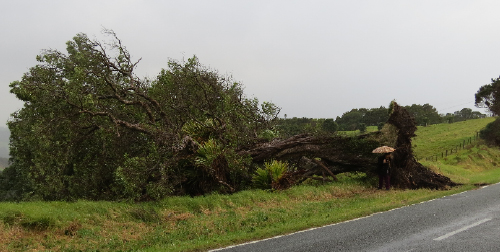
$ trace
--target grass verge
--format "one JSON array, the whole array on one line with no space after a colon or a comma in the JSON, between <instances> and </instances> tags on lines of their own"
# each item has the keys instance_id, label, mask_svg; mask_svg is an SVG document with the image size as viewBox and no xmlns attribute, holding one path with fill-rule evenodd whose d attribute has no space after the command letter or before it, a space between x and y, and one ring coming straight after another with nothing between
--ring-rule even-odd
<instances>
[{"instance_id":1,"label":"grass verge","mask_svg":"<svg viewBox=\"0 0 500 252\"><path fill-rule=\"evenodd\" d=\"M63 251L201 251L292 232L366 216L371 214L452 194L474 188L474 185L465 185L444 191L428 190L402 190L380 191L374 189L373 182L363 174L343 174L340 178L340 182L326 185L308 185L298 186L286 191L273 192L260 190L245 191L230 195L210 195L203 197L174 197L155 203L90 202L86 201L70 202L40 202L0 203L0 251L36 251L40 250ZM34 224L22 223L42 223L39 228Z\"/></svg>"}]
</instances>

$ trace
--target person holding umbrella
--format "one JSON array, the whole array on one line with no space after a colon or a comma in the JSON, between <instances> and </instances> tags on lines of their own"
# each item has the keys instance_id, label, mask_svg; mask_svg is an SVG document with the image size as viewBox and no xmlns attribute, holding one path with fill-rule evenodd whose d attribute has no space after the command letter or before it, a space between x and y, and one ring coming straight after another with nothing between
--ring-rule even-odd
<instances>
[{"instance_id":1,"label":"person holding umbrella","mask_svg":"<svg viewBox=\"0 0 500 252\"><path fill-rule=\"evenodd\" d=\"M396 149L386 146L381 146L383 147L379 147L372 151L374 153L383 153L383 155L379 156L377 166L377 172L379 176L379 182L378 189L382 189L383 184L385 184L385 186L386 190L390 190L390 179L391 157L391 153Z\"/></svg>"}]
</instances>

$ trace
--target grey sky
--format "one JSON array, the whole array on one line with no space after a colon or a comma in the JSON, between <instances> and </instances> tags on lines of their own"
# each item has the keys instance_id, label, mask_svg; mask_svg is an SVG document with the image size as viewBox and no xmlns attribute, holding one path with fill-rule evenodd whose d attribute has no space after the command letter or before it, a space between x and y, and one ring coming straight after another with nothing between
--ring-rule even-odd
<instances>
[{"instance_id":1,"label":"grey sky","mask_svg":"<svg viewBox=\"0 0 500 252\"><path fill-rule=\"evenodd\" d=\"M27 70L36 64L35 57L43 49L57 49L65 52L65 43L80 31L100 40L106 39L101 33L102 27L113 29L135 59L143 58L137 70L138 76L154 78L161 68L166 68L168 59L182 60L196 54L201 63L233 77L244 84L247 95L263 101L272 101L282 108L281 116L295 117L334 118L353 108L370 108L388 105L393 98L403 105L430 103L441 113L453 112L465 107L474 108L474 95L480 86L490 83L490 79L500 75L500 32L500 1L469 0L365 1L350 0L338 1L255 1L216 1L206 0L168 1L152 0L148 1L120 0L52 1L0 0L0 49L2 57L0 63L0 125L4 124L11 113L21 108L22 103L9 93L9 83L20 79Z\"/></svg>"}]
</instances>

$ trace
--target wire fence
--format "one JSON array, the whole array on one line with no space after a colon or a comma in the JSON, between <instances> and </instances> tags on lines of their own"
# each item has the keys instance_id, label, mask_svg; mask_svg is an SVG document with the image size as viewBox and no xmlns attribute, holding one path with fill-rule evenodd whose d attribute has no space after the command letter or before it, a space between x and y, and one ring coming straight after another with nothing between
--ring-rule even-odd
<instances>
[{"instance_id":1,"label":"wire fence","mask_svg":"<svg viewBox=\"0 0 500 252\"><path fill-rule=\"evenodd\" d=\"M444 158L445 158L453 154L455 154L460 150L464 149L466 146L471 144L479 139L479 132L475 132L477 133L473 136L463 140L463 141L451 148L444 150L439 154L434 155L423 158L420 158L416 157L417 161L420 160L433 161L437 161L439 157Z\"/></svg>"}]
</instances>

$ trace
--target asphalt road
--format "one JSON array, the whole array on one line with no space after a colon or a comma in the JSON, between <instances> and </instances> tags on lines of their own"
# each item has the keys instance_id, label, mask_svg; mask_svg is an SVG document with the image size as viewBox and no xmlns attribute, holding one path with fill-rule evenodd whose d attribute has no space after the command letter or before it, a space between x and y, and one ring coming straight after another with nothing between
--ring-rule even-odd
<instances>
[{"instance_id":1,"label":"asphalt road","mask_svg":"<svg viewBox=\"0 0 500 252\"><path fill-rule=\"evenodd\" d=\"M368 217L305 231L246 244L219 249L224 252L235 251L284 251L288 252L299 251L454 251L500 251L500 184L494 184L483 188L462 193L373 215Z\"/></svg>"}]
</instances>

